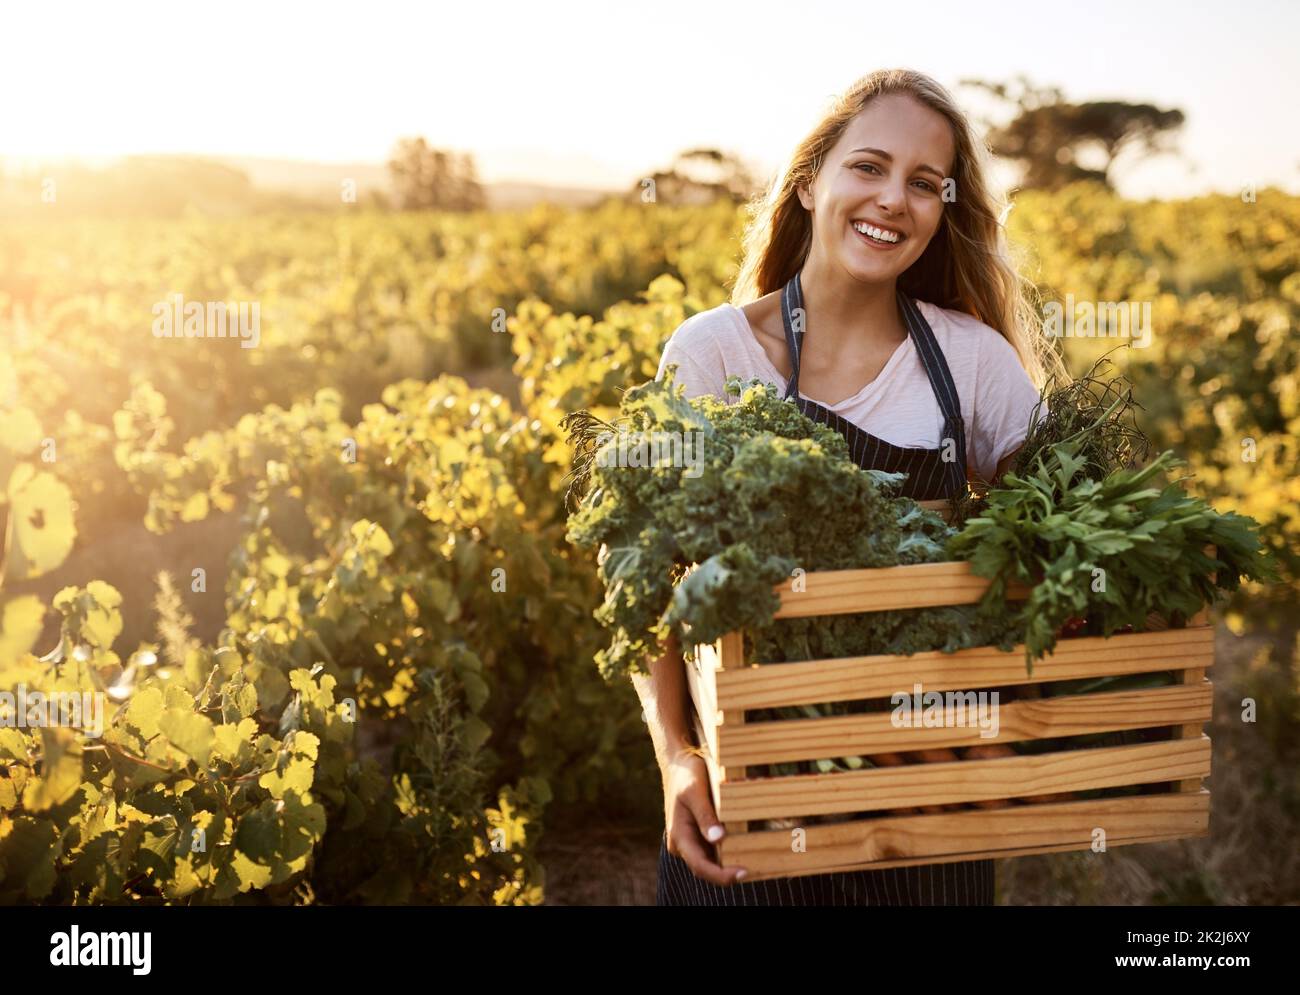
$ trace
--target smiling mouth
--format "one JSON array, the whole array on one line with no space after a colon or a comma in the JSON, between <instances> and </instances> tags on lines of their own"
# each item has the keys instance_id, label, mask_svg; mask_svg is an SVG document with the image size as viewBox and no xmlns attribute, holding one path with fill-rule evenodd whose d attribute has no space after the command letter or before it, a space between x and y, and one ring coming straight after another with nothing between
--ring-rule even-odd
<instances>
[{"instance_id":1,"label":"smiling mouth","mask_svg":"<svg viewBox=\"0 0 1300 995\"><path fill-rule=\"evenodd\" d=\"M850 223L854 230L866 240L872 244L883 246L893 246L902 242L907 236L903 233L896 230L880 227L864 221L856 220Z\"/></svg>"}]
</instances>

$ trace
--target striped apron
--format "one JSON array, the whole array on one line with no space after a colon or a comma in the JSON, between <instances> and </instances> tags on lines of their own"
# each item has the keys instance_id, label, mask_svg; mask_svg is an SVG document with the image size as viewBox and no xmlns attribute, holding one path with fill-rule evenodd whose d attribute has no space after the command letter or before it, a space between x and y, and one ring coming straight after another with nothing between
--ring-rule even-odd
<instances>
[{"instance_id":1,"label":"striped apron","mask_svg":"<svg viewBox=\"0 0 1300 995\"><path fill-rule=\"evenodd\" d=\"M695 877L684 860L668 852L666 831L661 839L656 900L657 905L886 905L992 905L994 900L994 861L981 860L862 871L828 873L717 886ZM944 449L901 448L878 438L822 406L797 394L805 320L799 273L795 274L782 290L782 314L792 371L785 393L807 417L833 428L845 436L852 459L862 468L908 473L901 494L919 501L947 498L966 489L966 443L957 392L945 359L932 330L914 302L900 291L897 298L900 311L944 416L942 440L952 440L954 459L944 460Z\"/></svg>"}]
</instances>

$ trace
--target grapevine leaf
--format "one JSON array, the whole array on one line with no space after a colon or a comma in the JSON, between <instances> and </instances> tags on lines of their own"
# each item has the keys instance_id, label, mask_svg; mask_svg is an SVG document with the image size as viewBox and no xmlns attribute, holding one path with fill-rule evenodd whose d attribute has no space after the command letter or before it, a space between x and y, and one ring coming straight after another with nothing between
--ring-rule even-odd
<instances>
[{"instance_id":1,"label":"grapevine leaf","mask_svg":"<svg viewBox=\"0 0 1300 995\"><path fill-rule=\"evenodd\" d=\"M40 635L46 610L40 598L34 595L25 595L5 602L0 628L0 663L17 659L30 651Z\"/></svg>"},{"instance_id":2,"label":"grapevine leaf","mask_svg":"<svg viewBox=\"0 0 1300 995\"><path fill-rule=\"evenodd\" d=\"M82 773L82 760L75 731L65 727L42 727L40 731L42 744L41 772L39 777L29 782L23 796L23 806L30 812L41 812L62 804L72 798L79 790Z\"/></svg>"},{"instance_id":3,"label":"grapevine leaf","mask_svg":"<svg viewBox=\"0 0 1300 995\"><path fill-rule=\"evenodd\" d=\"M48 472L38 472L28 463L17 465L10 478L8 488L9 510L5 570L7 580L17 581L38 577L60 565L71 551L76 533L74 524L72 495L66 484Z\"/></svg>"},{"instance_id":4,"label":"grapevine leaf","mask_svg":"<svg viewBox=\"0 0 1300 995\"><path fill-rule=\"evenodd\" d=\"M141 689L132 696L126 711L125 720L137 730L143 739L150 739L160 732L159 721L164 711L163 694L157 687L149 686Z\"/></svg>"},{"instance_id":5,"label":"grapevine leaf","mask_svg":"<svg viewBox=\"0 0 1300 995\"><path fill-rule=\"evenodd\" d=\"M180 708L170 708L164 712L159 720L159 729L176 748L180 750L202 767L206 766L210 758L215 738L212 722L208 718L193 711Z\"/></svg>"}]
</instances>

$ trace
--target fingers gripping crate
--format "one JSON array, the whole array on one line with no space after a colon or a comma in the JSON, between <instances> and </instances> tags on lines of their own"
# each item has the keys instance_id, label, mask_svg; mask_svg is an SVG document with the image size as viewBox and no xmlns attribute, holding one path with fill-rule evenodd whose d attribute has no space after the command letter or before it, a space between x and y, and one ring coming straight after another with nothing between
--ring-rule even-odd
<instances>
[{"instance_id":1,"label":"fingers gripping crate","mask_svg":"<svg viewBox=\"0 0 1300 995\"><path fill-rule=\"evenodd\" d=\"M1090 849L1102 829L1106 847L1209 835L1209 793L1201 783L1210 773L1211 744L1202 727L1212 716L1212 687L1205 675L1213 660L1213 629L1204 610L1182 628L1162 630L1154 617L1144 632L1060 640L1054 653L1035 662L1032 677L1026 674L1023 647L870 656L746 666L741 632L731 632L686 660L699 741L708 762L715 810L728 831L718 850L722 864L748 867L748 880ZM1167 687L1016 700L1000 705L997 737L981 737L979 726L895 727L889 710L823 718L745 721L745 711L886 697L920 683L926 691L978 691L982 688L1026 688L1046 682L1148 673L1174 670L1179 682ZM877 569L809 572L799 593L778 584L779 619L974 603L989 585L961 561ZM1032 741L1140 729L1161 729L1164 740L1116 747L1064 748L1034 754L770 777L746 777L748 767L797 761ZM852 820L802 826L801 850L792 845L792 831L753 829L748 824L857 812ZM1139 794L1087 800L1023 802L1028 797L1137 785ZM889 810L964 804L1005 806L902 816ZM1025 598L1027 589L1017 587L1008 598Z\"/></svg>"}]
</instances>

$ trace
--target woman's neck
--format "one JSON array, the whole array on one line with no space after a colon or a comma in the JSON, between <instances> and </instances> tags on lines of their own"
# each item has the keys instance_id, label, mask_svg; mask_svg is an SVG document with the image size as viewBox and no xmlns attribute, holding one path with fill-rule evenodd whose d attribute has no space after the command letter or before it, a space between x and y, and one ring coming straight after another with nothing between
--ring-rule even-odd
<instances>
[{"instance_id":1,"label":"woman's neck","mask_svg":"<svg viewBox=\"0 0 1300 995\"><path fill-rule=\"evenodd\" d=\"M817 366L833 366L897 343L908 334L898 312L895 281L876 284L863 283L850 277L839 267L825 265L815 252L805 261L800 278L805 312L805 329L810 333L806 340L807 357Z\"/></svg>"}]
</instances>

